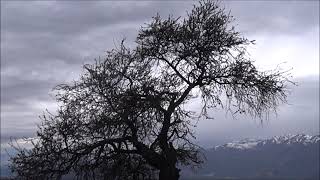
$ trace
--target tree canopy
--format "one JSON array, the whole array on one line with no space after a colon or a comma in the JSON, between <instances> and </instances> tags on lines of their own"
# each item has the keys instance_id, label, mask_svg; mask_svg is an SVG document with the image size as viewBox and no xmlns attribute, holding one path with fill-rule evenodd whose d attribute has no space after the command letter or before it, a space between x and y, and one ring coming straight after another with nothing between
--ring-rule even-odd
<instances>
[{"instance_id":1,"label":"tree canopy","mask_svg":"<svg viewBox=\"0 0 320 180\"><path fill-rule=\"evenodd\" d=\"M262 118L265 113L276 109L278 105L286 101L286 85L288 81L284 73L278 70L270 71L258 71L246 50L253 42L241 36L232 25L233 17L222 8L217 1L205 0L200 2L183 18L175 18L171 16L164 19L157 15L153 19L151 23L141 28L136 40L136 46L132 49L127 48L122 40L120 47L107 52L105 58L84 66L84 72L80 79L70 84L62 84L55 87L56 99L61 105L55 114L47 113L42 117L42 122L37 132L37 141L33 142L34 147L30 150L17 148L18 154L11 159L12 163L11 168L21 179L59 179L63 174L73 173L81 178L112 179L170 179L174 180L179 178L178 164L187 165L196 165L202 162L198 146L193 143L193 128L196 117L208 118L208 109L222 107L237 113L243 113ZM187 109L184 105L196 98L201 98L202 102L199 106L203 110L197 113Z\"/></svg>"}]
</instances>

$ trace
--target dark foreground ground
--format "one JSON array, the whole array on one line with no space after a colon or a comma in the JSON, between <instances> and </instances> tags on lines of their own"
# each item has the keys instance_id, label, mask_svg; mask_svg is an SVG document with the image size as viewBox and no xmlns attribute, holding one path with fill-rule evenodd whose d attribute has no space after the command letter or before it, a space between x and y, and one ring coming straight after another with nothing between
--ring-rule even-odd
<instances>
[{"instance_id":1,"label":"dark foreground ground","mask_svg":"<svg viewBox=\"0 0 320 180\"><path fill-rule=\"evenodd\" d=\"M188 178L181 178L181 180L319 180L319 178L261 178L263 177L255 178L233 178L229 177L223 178L204 177L192 177Z\"/></svg>"},{"instance_id":2,"label":"dark foreground ground","mask_svg":"<svg viewBox=\"0 0 320 180\"><path fill-rule=\"evenodd\" d=\"M255 178L236 178L226 177L222 178L206 177L191 177L187 178L180 178L180 180L319 180L319 178L261 178L263 177ZM0 180L15 180L11 178L10 178L0 177ZM68 180L70 179L66 179L64 180Z\"/></svg>"}]
</instances>

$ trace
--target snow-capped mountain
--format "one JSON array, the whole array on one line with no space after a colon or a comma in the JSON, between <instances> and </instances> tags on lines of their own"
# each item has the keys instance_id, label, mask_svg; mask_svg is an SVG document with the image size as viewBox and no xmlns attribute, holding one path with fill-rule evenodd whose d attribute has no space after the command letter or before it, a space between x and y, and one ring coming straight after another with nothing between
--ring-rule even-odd
<instances>
[{"instance_id":1,"label":"snow-capped mountain","mask_svg":"<svg viewBox=\"0 0 320 180\"><path fill-rule=\"evenodd\" d=\"M263 140L247 139L224 144L204 151L206 157L206 161L198 171L197 170L196 176L205 176L228 177L242 177L246 178L251 177L257 178L267 177L276 178L280 177L291 178L302 178L319 179L319 167L319 159L320 135L314 136L300 134L294 135L276 136L272 138ZM186 175L188 176L192 176L192 172Z\"/></svg>"},{"instance_id":2,"label":"snow-capped mountain","mask_svg":"<svg viewBox=\"0 0 320 180\"><path fill-rule=\"evenodd\" d=\"M213 149L215 150L228 149L235 149L242 150L255 149L260 148L267 145L303 145L305 146L318 143L320 142L320 136L318 135L314 136L302 134L294 135L288 134L290 135L280 136L276 136L270 139L263 140L249 139L245 139L240 141L236 141L222 145L214 147Z\"/></svg>"}]
</instances>

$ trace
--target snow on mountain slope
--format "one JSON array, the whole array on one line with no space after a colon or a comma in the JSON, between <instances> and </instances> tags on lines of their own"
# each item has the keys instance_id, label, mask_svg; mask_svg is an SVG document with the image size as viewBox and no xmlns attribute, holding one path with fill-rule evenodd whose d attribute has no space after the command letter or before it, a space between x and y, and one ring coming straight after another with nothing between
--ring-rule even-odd
<instances>
[{"instance_id":1,"label":"snow on mountain slope","mask_svg":"<svg viewBox=\"0 0 320 180\"><path fill-rule=\"evenodd\" d=\"M270 139L262 140L250 139L246 139L239 141L233 141L233 142L222 145L217 146L213 148L214 150L225 149L245 150L252 149L256 149L257 147L261 147L267 145L287 145L296 144L307 145L316 143L320 142L320 135L313 136L309 135L302 134L294 135L288 134L290 135L280 136L276 136Z\"/></svg>"}]
</instances>

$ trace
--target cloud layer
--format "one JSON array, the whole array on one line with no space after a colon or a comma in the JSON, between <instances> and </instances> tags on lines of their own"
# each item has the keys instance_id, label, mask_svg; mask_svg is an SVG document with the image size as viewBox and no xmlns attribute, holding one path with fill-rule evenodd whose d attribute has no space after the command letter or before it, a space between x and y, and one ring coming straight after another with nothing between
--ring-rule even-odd
<instances>
[{"instance_id":1,"label":"cloud layer","mask_svg":"<svg viewBox=\"0 0 320 180\"><path fill-rule=\"evenodd\" d=\"M79 76L83 64L93 62L93 58L103 57L105 51L115 47L124 37L130 46L134 46L134 41L140 27L149 22L158 11L161 16L166 17L170 14L183 17L192 7L193 1L184 2L180 1L169 2L165 1L147 1L127 2L97 1L91 2L87 1L75 2L47 1L17 2L1 1L1 139L6 139L11 136L33 136L36 129L35 124L40 122L38 116L47 108L53 112L56 108L56 104L50 93L54 86L61 83L70 82ZM281 107L279 113L280 120L276 123L270 122L269 130L261 130L251 119L242 124L230 120L225 121L234 124L234 137L240 133L245 135L249 128L257 127L255 131L250 131L247 136L254 136L264 131L268 131L265 135L281 133L279 127L287 127L286 132L301 132L303 128L307 134L317 131L312 127L318 127L315 118L319 118L319 112L315 108L319 107L317 92L319 91L318 78L310 81L309 76L319 76L319 1L286 1L282 2L252 1L227 1L221 3L227 10L231 9L236 19L236 27L244 35L250 39L256 39L257 45L250 49L253 59L256 59L257 66L263 68L272 68L287 60L284 70L293 67L292 74L302 82L291 98L293 102L291 106ZM205 136L211 136L209 132L215 131L216 139L223 138L230 124L217 120L212 130L204 124L199 124L198 130L199 136L206 142ZM223 116L218 115L222 119L229 119Z\"/></svg>"}]
</instances>

